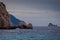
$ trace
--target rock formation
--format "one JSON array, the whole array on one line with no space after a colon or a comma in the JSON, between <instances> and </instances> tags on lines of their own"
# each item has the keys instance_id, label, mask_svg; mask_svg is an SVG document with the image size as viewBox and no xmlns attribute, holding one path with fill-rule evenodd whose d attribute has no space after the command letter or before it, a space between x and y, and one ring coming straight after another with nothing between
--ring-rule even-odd
<instances>
[{"instance_id":1,"label":"rock formation","mask_svg":"<svg viewBox=\"0 0 60 40\"><path fill-rule=\"evenodd\" d=\"M27 26L27 27L32 29L32 24L30 22Z\"/></svg>"},{"instance_id":2,"label":"rock formation","mask_svg":"<svg viewBox=\"0 0 60 40\"><path fill-rule=\"evenodd\" d=\"M26 29L32 29L32 24L30 22L28 25L23 21L24 22L20 23L19 28Z\"/></svg>"},{"instance_id":3,"label":"rock formation","mask_svg":"<svg viewBox=\"0 0 60 40\"><path fill-rule=\"evenodd\" d=\"M22 29L25 28L23 29L27 28L27 26L25 22L23 21L18 25L20 29L21 27Z\"/></svg>"},{"instance_id":4,"label":"rock formation","mask_svg":"<svg viewBox=\"0 0 60 40\"><path fill-rule=\"evenodd\" d=\"M22 22L17 19L13 16L8 13L5 5L3 2L0 2L0 29L12 29L21 28L25 29L24 28L28 29L26 28L32 28L32 24L30 24L26 25L26 24L23 20ZM14 24L14 23L17 24L19 25L16 25L12 26L11 23ZM19 24L19 22L20 22L20 23Z\"/></svg>"},{"instance_id":5,"label":"rock formation","mask_svg":"<svg viewBox=\"0 0 60 40\"><path fill-rule=\"evenodd\" d=\"M50 27L54 26L52 27L56 27L58 26L51 23L50 22L48 26Z\"/></svg>"},{"instance_id":6,"label":"rock formation","mask_svg":"<svg viewBox=\"0 0 60 40\"><path fill-rule=\"evenodd\" d=\"M10 25L10 17L6 9L6 7L4 3L2 2L0 2L0 27L9 27Z\"/></svg>"}]
</instances>

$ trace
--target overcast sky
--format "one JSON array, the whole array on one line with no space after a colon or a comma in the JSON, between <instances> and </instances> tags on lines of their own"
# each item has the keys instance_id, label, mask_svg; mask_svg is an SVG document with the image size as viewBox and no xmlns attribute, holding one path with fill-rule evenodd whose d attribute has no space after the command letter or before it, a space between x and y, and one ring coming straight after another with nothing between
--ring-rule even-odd
<instances>
[{"instance_id":1,"label":"overcast sky","mask_svg":"<svg viewBox=\"0 0 60 40\"><path fill-rule=\"evenodd\" d=\"M17 18L26 22L27 23L32 23L34 27L35 26L47 26L49 22L50 24L50 22L54 24L60 25L60 0L2 0L5 4L9 13L13 15Z\"/></svg>"}]
</instances>

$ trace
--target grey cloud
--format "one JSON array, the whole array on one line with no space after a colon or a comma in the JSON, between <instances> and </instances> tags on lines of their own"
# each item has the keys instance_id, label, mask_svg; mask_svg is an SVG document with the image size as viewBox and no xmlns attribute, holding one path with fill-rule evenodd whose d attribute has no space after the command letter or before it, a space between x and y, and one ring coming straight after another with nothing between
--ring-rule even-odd
<instances>
[{"instance_id":1,"label":"grey cloud","mask_svg":"<svg viewBox=\"0 0 60 40\"><path fill-rule=\"evenodd\" d=\"M3 2L9 5L10 4L23 5L30 8L42 10L49 10L56 11L60 11L60 0L2 0Z\"/></svg>"}]
</instances>

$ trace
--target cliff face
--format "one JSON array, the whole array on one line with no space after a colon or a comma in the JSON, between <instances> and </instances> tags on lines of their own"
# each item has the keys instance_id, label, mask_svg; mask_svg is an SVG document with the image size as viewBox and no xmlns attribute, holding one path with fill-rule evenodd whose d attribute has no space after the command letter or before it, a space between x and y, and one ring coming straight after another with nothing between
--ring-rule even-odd
<instances>
[{"instance_id":1,"label":"cliff face","mask_svg":"<svg viewBox=\"0 0 60 40\"><path fill-rule=\"evenodd\" d=\"M3 2L0 2L0 27L9 27L10 25L10 17L6 9L5 3L4 5Z\"/></svg>"},{"instance_id":2,"label":"cliff face","mask_svg":"<svg viewBox=\"0 0 60 40\"><path fill-rule=\"evenodd\" d=\"M24 21L21 21L17 19L12 15L10 15L7 11L5 4L2 2L0 2L0 29L9 29L22 28L28 28L28 29L33 27L31 27L32 25L31 24L27 25L26 24ZM14 26L15 27L12 26L13 24ZM16 25L17 23L17 27ZM11 23L12 23L12 24L11 25Z\"/></svg>"}]
</instances>

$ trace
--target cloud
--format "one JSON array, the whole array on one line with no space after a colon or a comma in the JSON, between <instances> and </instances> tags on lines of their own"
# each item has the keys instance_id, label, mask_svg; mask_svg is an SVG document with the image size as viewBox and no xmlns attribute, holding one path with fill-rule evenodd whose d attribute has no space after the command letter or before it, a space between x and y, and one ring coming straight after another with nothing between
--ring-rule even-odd
<instances>
[{"instance_id":1,"label":"cloud","mask_svg":"<svg viewBox=\"0 0 60 40\"><path fill-rule=\"evenodd\" d=\"M39 10L52 10L52 11L60 11L60 0L2 0L6 5L9 5L11 8L14 8L15 6L19 8L19 7L27 7L27 8L39 9ZM19 6L20 5L20 6ZM11 6L12 6L12 7ZM19 7L18 6L19 6Z\"/></svg>"}]
</instances>

